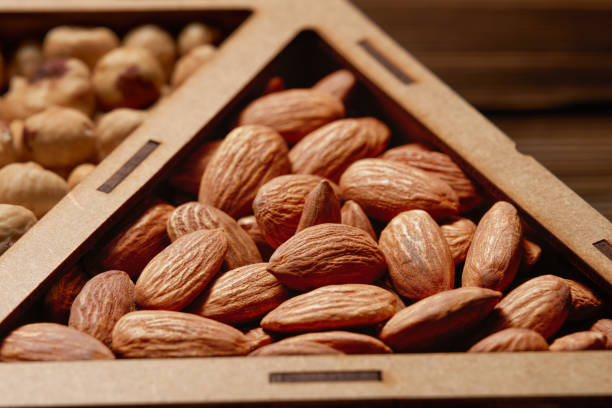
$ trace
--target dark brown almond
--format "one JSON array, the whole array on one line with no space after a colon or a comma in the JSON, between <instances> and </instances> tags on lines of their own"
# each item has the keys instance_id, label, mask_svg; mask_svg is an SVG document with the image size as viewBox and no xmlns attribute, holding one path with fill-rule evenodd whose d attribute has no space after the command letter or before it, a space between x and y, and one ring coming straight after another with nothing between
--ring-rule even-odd
<instances>
[{"instance_id":1,"label":"dark brown almond","mask_svg":"<svg viewBox=\"0 0 612 408\"><path fill-rule=\"evenodd\" d=\"M304 229L316 225L326 223L340 223L341 219L340 210L340 203L330 183L326 180L322 180L306 197L304 206L296 232L302 231Z\"/></svg>"},{"instance_id":2,"label":"dark brown almond","mask_svg":"<svg viewBox=\"0 0 612 408\"><path fill-rule=\"evenodd\" d=\"M601 332L587 331L580 332L577 332L558 338L551 344L549 349L554 352L563 351L599 350L603 350L606 349L607 340L607 336Z\"/></svg>"},{"instance_id":3,"label":"dark brown almond","mask_svg":"<svg viewBox=\"0 0 612 408\"><path fill-rule=\"evenodd\" d=\"M262 94L265 95L276 92L282 91L286 89L284 81L282 77L276 76L271 78L270 78L266 84L266 85Z\"/></svg>"},{"instance_id":4,"label":"dark brown almond","mask_svg":"<svg viewBox=\"0 0 612 408\"><path fill-rule=\"evenodd\" d=\"M108 271L94 277L87 282L72 304L68 326L91 335L110 347L112 340L112 331L115 324L122 316L135 310L134 289L134 284L127 273L120 271Z\"/></svg>"},{"instance_id":5,"label":"dark brown almond","mask_svg":"<svg viewBox=\"0 0 612 408\"><path fill-rule=\"evenodd\" d=\"M567 322L576 322L583 321L595 318L602 312L604 306L602 300L588 287L584 284L570 279L565 279L566 283L569 287L571 295L571 306L567 318Z\"/></svg>"},{"instance_id":6,"label":"dark brown almond","mask_svg":"<svg viewBox=\"0 0 612 408\"><path fill-rule=\"evenodd\" d=\"M589 330L602 333L607 336L607 348L612 350L612 319L600 319L593 324Z\"/></svg>"},{"instance_id":7,"label":"dark brown almond","mask_svg":"<svg viewBox=\"0 0 612 408\"><path fill-rule=\"evenodd\" d=\"M143 309L153 309L180 310L190 303L205 289L208 284L219 271L228 248L228 241L225 233L221 230L200 230L180 237L151 260L142 272L135 286L135 294L136 304Z\"/></svg>"},{"instance_id":8,"label":"dark brown almond","mask_svg":"<svg viewBox=\"0 0 612 408\"><path fill-rule=\"evenodd\" d=\"M385 257L393 285L400 295L412 300L419 300L440 292L453 288L455 271L453 259L449 248L440 228L427 212L420 210L413 210L402 213L394 218L381 233L379 241L379 246Z\"/></svg>"},{"instance_id":9,"label":"dark brown almond","mask_svg":"<svg viewBox=\"0 0 612 408\"><path fill-rule=\"evenodd\" d=\"M194 196L198 195L200 183L204 172L208 164L223 140L215 140L203 143L199 148L192 153L183 161L179 164L173 174L169 179L170 184L175 188L193 195Z\"/></svg>"},{"instance_id":10,"label":"dark brown almond","mask_svg":"<svg viewBox=\"0 0 612 408\"><path fill-rule=\"evenodd\" d=\"M250 357L277 356L306 355L338 355L343 353L333 348L326 345L314 342L304 341L283 341L264 346L255 350L249 354Z\"/></svg>"},{"instance_id":11,"label":"dark brown almond","mask_svg":"<svg viewBox=\"0 0 612 408\"><path fill-rule=\"evenodd\" d=\"M329 331L325 332L308 333L292 337L282 340L282 342L297 341L305 341L319 343L333 348L346 354L385 354L392 353L392 350L381 341L371 336L363 334L344 331Z\"/></svg>"},{"instance_id":12,"label":"dark brown almond","mask_svg":"<svg viewBox=\"0 0 612 408\"><path fill-rule=\"evenodd\" d=\"M537 262L541 256L542 250L540 246L527 238L523 238L521 243L523 251L523 255L521 261L521 265L519 270L525 273L529 271Z\"/></svg>"},{"instance_id":13,"label":"dark brown almond","mask_svg":"<svg viewBox=\"0 0 612 408\"><path fill-rule=\"evenodd\" d=\"M545 339L538 333L532 330L517 328L509 328L493 334L480 341L470 348L467 352L509 352L532 351L547 351L549 347Z\"/></svg>"},{"instance_id":14,"label":"dark brown almond","mask_svg":"<svg viewBox=\"0 0 612 408\"><path fill-rule=\"evenodd\" d=\"M327 75L317 82L312 88L335 96L341 100L346 101L351 91L354 87L356 82L355 76L349 71L345 69L340 69L342 70L335 71Z\"/></svg>"},{"instance_id":15,"label":"dark brown almond","mask_svg":"<svg viewBox=\"0 0 612 408\"><path fill-rule=\"evenodd\" d=\"M375 240L377 239L376 234L369 219L365 213L359 205L355 201L349 200L344 203L341 209L341 223L346 225L350 225L361 229L366 232Z\"/></svg>"},{"instance_id":16,"label":"dark brown almond","mask_svg":"<svg viewBox=\"0 0 612 408\"><path fill-rule=\"evenodd\" d=\"M267 242L263 233L260 228L254 215L243 217L237 220L238 225L249 235L257 247L261 256L264 261L268 261L274 250Z\"/></svg>"},{"instance_id":17,"label":"dark brown almond","mask_svg":"<svg viewBox=\"0 0 612 408\"><path fill-rule=\"evenodd\" d=\"M250 349L254 350L272 343L273 339L271 335L264 331L264 328L258 327L245 332L245 337L249 340L250 344Z\"/></svg>"},{"instance_id":18,"label":"dark brown almond","mask_svg":"<svg viewBox=\"0 0 612 408\"><path fill-rule=\"evenodd\" d=\"M67 324L72 304L75 299L87 281L88 277L81 267L77 264L66 272L60 278L49 290L45 296L44 301L44 311L46 318L53 322Z\"/></svg>"},{"instance_id":19,"label":"dark brown almond","mask_svg":"<svg viewBox=\"0 0 612 408\"><path fill-rule=\"evenodd\" d=\"M442 232L449 246L455 265L462 263L466 258L470 246L477 226L470 219L459 217L454 217L453 219L441 226Z\"/></svg>"}]
</instances>

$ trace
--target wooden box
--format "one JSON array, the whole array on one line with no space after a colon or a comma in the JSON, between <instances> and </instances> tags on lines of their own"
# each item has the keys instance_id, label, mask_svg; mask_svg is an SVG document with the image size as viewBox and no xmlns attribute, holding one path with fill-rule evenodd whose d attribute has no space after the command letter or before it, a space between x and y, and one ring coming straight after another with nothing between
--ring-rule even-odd
<instances>
[{"instance_id":1,"label":"wooden box","mask_svg":"<svg viewBox=\"0 0 612 408\"><path fill-rule=\"evenodd\" d=\"M612 292L612 224L534 160L517 152L514 143L467 104L344 0L303 1L299 0L193 0L168 3L152 0L85 2L62 0L52 2L0 3L0 33L12 27L21 36L30 28L43 30L59 23L104 24L121 31L136 20L172 24L210 18L233 31L216 57L154 111L148 120L121 146L0 259L0 321L3 334L27 318L27 312L56 277L88 253L143 197L161 186L177 164L201 141L227 132L240 109L261 93L269 77L281 74L289 87L306 87L333 70L345 66L357 75L359 82L356 90L359 102L350 115L374 115L392 127L394 145L413 140L426 140L450 155L494 197L513 202L544 244L552 268L577 268L610 296ZM0 363L0 406L199 406L219 404L247 404L283 406L294 404L418 405L428 402L471 405L497 401L497 405L549 401L569 406L580 400L604 404L612 397L612 352L574 353L410 354L379 356L125 360L106 362Z\"/></svg>"}]
</instances>

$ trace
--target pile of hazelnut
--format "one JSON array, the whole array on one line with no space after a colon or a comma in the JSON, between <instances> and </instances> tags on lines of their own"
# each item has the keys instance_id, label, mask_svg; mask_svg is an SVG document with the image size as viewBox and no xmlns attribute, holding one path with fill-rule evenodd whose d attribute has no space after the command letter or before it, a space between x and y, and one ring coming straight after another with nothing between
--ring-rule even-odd
<instances>
[{"instance_id":1,"label":"pile of hazelnut","mask_svg":"<svg viewBox=\"0 0 612 408\"><path fill-rule=\"evenodd\" d=\"M183 28L176 40L163 28L150 24L134 28L120 40L116 33L106 27L83 27L59 26L50 30L41 41L25 41L15 49L10 58L4 58L0 51L0 120L0 256L69 191L92 171L97 163L103 159L141 124L150 109L182 84L194 72L214 56L220 35L218 29L194 21Z\"/></svg>"}]
</instances>

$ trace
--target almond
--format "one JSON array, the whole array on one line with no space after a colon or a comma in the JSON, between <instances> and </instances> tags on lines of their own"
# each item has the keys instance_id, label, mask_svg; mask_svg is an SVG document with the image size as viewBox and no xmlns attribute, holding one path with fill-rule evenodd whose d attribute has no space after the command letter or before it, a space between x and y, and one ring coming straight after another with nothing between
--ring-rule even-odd
<instances>
[{"instance_id":1,"label":"almond","mask_svg":"<svg viewBox=\"0 0 612 408\"><path fill-rule=\"evenodd\" d=\"M607 336L603 333L591 331L583 331L581 332L576 332L556 339L550 346L550 351L570 351L593 350L602 350L606 349L607 340Z\"/></svg>"},{"instance_id":2,"label":"almond","mask_svg":"<svg viewBox=\"0 0 612 408\"><path fill-rule=\"evenodd\" d=\"M372 285L355 284L325 286L304 294L291 298L269 313L261 320L261 327L267 330L283 332L317 331L321 330L370 325L386 320L392 316L396 308L394 296L386 290Z\"/></svg>"},{"instance_id":3,"label":"almond","mask_svg":"<svg viewBox=\"0 0 612 408\"><path fill-rule=\"evenodd\" d=\"M519 270L523 273L529 272L531 269L537 262L541 256L542 250L540 246L527 238L523 238L521 243L523 252L520 268Z\"/></svg>"},{"instance_id":4,"label":"almond","mask_svg":"<svg viewBox=\"0 0 612 408\"><path fill-rule=\"evenodd\" d=\"M449 185L436 177L416 168L400 163L378 159L362 159L352 164L343 174L340 180L340 186L344 200L355 200L370 217L384 221L388 221L402 212L414 209L423 209L435 217L440 217L456 214L458 207L458 199L456 194Z\"/></svg>"},{"instance_id":5,"label":"almond","mask_svg":"<svg viewBox=\"0 0 612 408\"><path fill-rule=\"evenodd\" d=\"M247 338L251 345L251 350L253 350L267 345L272 343L273 339L271 335L264 331L264 329L260 327L252 329L245 333L245 337Z\"/></svg>"},{"instance_id":6,"label":"almond","mask_svg":"<svg viewBox=\"0 0 612 408\"><path fill-rule=\"evenodd\" d=\"M250 349L250 343L243 333L228 325L196 315L181 312L156 310L158 311L136 311L123 316L116 324L112 334L112 343L113 349L118 355L128 358L202 357L215 356L246 355Z\"/></svg>"},{"instance_id":7,"label":"almond","mask_svg":"<svg viewBox=\"0 0 612 408\"><path fill-rule=\"evenodd\" d=\"M340 69L342 70L335 71L327 75L317 82L312 88L313 89L333 95L343 101L346 101L351 91L354 87L356 82L355 76L349 71L345 69Z\"/></svg>"},{"instance_id":8,"label":"almond","mask_svg":"<svg viewBox=\"0 0 612 408\"><path fill-rule=\"evenodd\" d=\"M288 143L294 143L300 140L303 136L324 125L345 115L345 110L341 100L334 96L322 91L309 89L290 89L265 95L251 102L241 113L238 119L238 125L256 124L267 126L275 130L283 136Z\"/></svg>"},{"instance_id":9,"label":"almond","mask_svg":"<svg viewBox=\"0 0 612 408\"><path fill-rule=\"evenodd\" d=\"M256 125L249 125L236 128L227 135L210 160L203 174L200 185L198 201L217 207L233 217L241 216L250 213L253 200L260 187L273 178L291 172L291 166L288 157L288 149L282 137L276 132L268 127Z\"/></svg>"},{"instance_id":10,"label":"almond","mask_svg":"<svg viewBox=\"0 0 612 408\"><path fill-rule=\"evenodd\" d=\"M351 163L366 157L375 157L386 148L390 135L389 129L382 123L373 118L368 117L369 121L364 121L364 119L341 119L328 124L307 135L294 146L289 153L289 157L294 173L315 174L337 182L342 174ZM370 121L377 121L379 125L372 125Z\"/></svg>"},{"instance_id":11,"label":"almond","mask_svg":"<svg viewBox=\"0 0 612 408\"><path fill-rule=\"evenodd\" d=\"M261 256L264 261L268 260L274 251L274 249L267 242L263 233L260 228L254 215L243 217L237 220L238 225L247 233L256 245Z\"/></svg>"},{"instance_id":12,"label":"almond","mask_svg":"<svg viewBox=\"0 0 612 408\"><path fill-rule=\"evenodd\" d=\"M289 293L273 275L266 271L267 263L258 263L231 270L217 277L206 291L201 294L189 307L190 312L219 321L230 324L237 324L249 322L262 316L282 303L289 297Z\"/></svg>"},{"instance_id":13,"label":"almond","mask_svg":"<svg viewBox=\"0 0 612 408\"><path fill-rule=\"evenodd\" d=\"M547 351L549 347L545 339L538 333L532 330L517 328L509 328L490 335L477 343L468 350L468 352L509 352L532 351Z\"/></svg>"},{"instance_id":14,"label":"almond","mask_svg":"<svg viewBox=\"0 0 612 408\"><path fill-rule=\"evenodd\" d=\"M228 241L228 249L224 259L223 270L228 270L255 263L261 262L262 259L257 247L251 238L237 223L234 219L222 211L210 205L194 202L190 202L181 205L174 210L168 219L167 224L167 231L170 238L173 241L186 234L200 230L222 229L225 233Z\"/></svg>"},{"instance_id":15,"label":"almond","mask_svg":"<svg viewBox=\"0 0 612 408\"><path fill-rule=\"evenodd\" d=\"M180 310L193 301L206 287L211 279L218 273L228 248L228 242L224 232L220 230L200 230L180 237L149 262L142 272L135 286L135 297L137 305L144 309L155 309Z\"/></svg>"},{"instance_id":16,"label":"almond","mask_svg":"<svg viewBox=\"0 0 612 408\"><path fill-rule=\"evenodd\" d=\"M344 203L341 209L341 223L346 225L350 225L361 229L366 232L376 241L377 238L371 223L367 216L360 206L355 201L349 200Z\"/></svg>"},{"instance_id":17,"label":"almond","mask_svg":"<svg viewBox=\"0 0 612 408\"><path fill-rule=\"evenodd\" d=\"M435 349L451 342L457 337L468 332L472 329L488 315L498 302L502 294L497 291L481 288L469 287L471 288L461 288L445 291L423 299L409 306L395 314L385 325L380 334L381 340L395 350L410 352Z\"/></svg>"},{"instance_id":18,"label":"almond","mask_svg":"<svg viewBox=\"0 0 612 408\"><path fill-rule=\"evenodd\" d=\"M539 333L546 338L551 337L561 326L565 321L571 306L571 295L569 287L563 279L552 275L544 275L529 280L516 288L506 295L494 309L487 324L492 332L512 327L530 329Z\"/></svg>"},{"instance_id":19,"label":"almond","mask_svg":"<svg viewBox=\"0 0 612 408\"><path fill-rule=\"evenodd\" d=\"M255 357L268 356L279 356L302 355L324 355L345 354L327 345L314 342L304 341L293 341L289 342L285 341L270 344L257 349L250 353L249 356Z\"/></svg>"},{"instance_id":20,"label":"almond","mask_svg":"<svg viewBox=\"0 0 612 408\"><path fill-rule=\"evenodd\" d=\"M607 336L607 348L612 350L612 319L600 319L593 324L589 330L602 333Z\"/></svg>"},{"instance_id":21,"label":"almond","mask_svg":"<svg viewBox=\"0 0 612 408\"><path fill-rule=\"evenodd\" d=\"M115 324L123 315L135 310L134 285L127 273L120 271L108 271L94 277L87 282L72 304L69 321L69 326L91 335L110 347L112 339L112 331Z\"/></svg>"},{"instance_id":22,"label":"almond","mask_svg":"<svg viewBox=\"0 0 612 408\"><path fill-rule=\"evenodd\" d=\"M521 246L522 234L521 222L516 209L510 203L499 201L491 207L481 219L476 230L466 258L462 276L462 286L477 286L502 291L508 287L516 275L522 256Z\"/></svg>"},{"instance_id":23,"label":"almond","mask_svg":"<svg viewBox=\"0 0 612 408\"><path fill-rule=\"evenodd\" d=\"M173 174L169 179L170 184L175 188L193 195L197 197L202 176L208 164L223 140L213 140L204 143L179 164Z\"/></svg>"},{"instance_id":24,"label":"almond","mask_svg":"<svg viewBox=\"0 0 612 408\"><path fill-rule=\"evenodd\" d=\"M340 210L340 203L334 192L333 188L328 181L322 180L306 197L304 206L296 232L300 231L311 226L326 223L340 223L341 219Z\"/></svg>"},{"instance_id":25,"label":"almond","mask_svg":"<svg viewBox=\"0 0 612 408\"><path fill-rule=\"evenodd\" d=\"M442 225L441 224L441 229L450 249L455 265L459 264L465 261L470 246L477 226L469 219L460 217L455 217L450 221Z\"/></svg>"},{"instance_id":26,"label":"almond","mask_svg":"<svg viewBox=\"0 0 612 408\"><path fill-rule=\"evenodd\" d=\"M381 341L371 336L363 334L344 331L330 331L326 332L307 333L282 340L282 342L301 341L313 342L326 345L346 354L383 354L392 353L392 350Z\"/></svg>"},{"instance_id":27,"label":"almond","mask_svg":"<svg viewBox=\"0 0 612 408\"><path fill-rule=\"evenodd\" d=\"M271 273L286 286L298 290L307 290L327 285L343 283L371 283L382 276L386 268L384 256L373 239L366 233L358 228L341 224L321 224L306 229L298 233L277 248L271 257L267 269Z\"/></svg>"},{"instance_id":28,"label":"almond","mask_svg":"<svg viewBox=\"0 0 612 408\"><path fill-rule=\"evenodd\" d=\"M263 92L261 93L264 95L285 90L286 88L283 78L278 76L273 76L275 77L270 78L266 84L266 85Z\"/></svg>"},{"instance_id":29,"label":"almond","mask_svg":"<svg viewBox=\"0 0 612 408\"><path fill-rule=\"evenodd\" d=\"M20 327L12 331L3 341L0 346L0 360L5 361L60 361L83 360L103 360L114 359L113 353L101 342L95 338L70 327L54 323L32 323Z\"/></svg>"},{"instance_id":30,"label":"almond","mask_svg":"<svg viewBox=\"0 0 612 408\"><path fill-rule=\"evenodd\" d=\"M71 306L73 302L87 281L87 276L80 266L77 264L66 272L59 272L61 276L59 280L49 289L43 301L45 315L50 321L63 324L68 322Z\"/></svg>"},{"instance_id":31,"label":"almond","mask_svg":"<svg viewBox=\"0 0 612 408\"><path fill-rule=\"evenodd\" d=\"M571 306L567 318L567 322L577 322L595 318L599 313L603 311L603 302L589 287L579 282L569 279L564 280L569 287L571 295Z\"/></svg>"},{"instance_id":32,"label":"almond","mask_svg":"<svg viewBox=\"0 0 612 408\"><path fill-rule=\"evenodd\" d=\"M411 300L419 300L440 292L453 288L455 271L452 255L440 228L427 212L420 210L413 210L404 212L392 219L382 232L379 241L380 248L386 260L393 285L399 294Z\"/></svg>"}]
</instances>

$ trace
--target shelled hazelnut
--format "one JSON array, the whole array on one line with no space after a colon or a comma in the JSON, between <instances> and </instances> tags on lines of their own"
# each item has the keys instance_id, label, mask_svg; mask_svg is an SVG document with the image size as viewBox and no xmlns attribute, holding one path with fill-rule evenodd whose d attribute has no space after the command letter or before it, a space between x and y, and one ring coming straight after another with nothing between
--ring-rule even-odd
<instances>
[{"instance_id":1,"label":"shelled hazelnut","mask_svg":"<svg viewBox=\"0 0 612 408\"><path fill-rule=\"evenodd\" d=\"M111 50L119 46L119 40L115 33L109 29L104 27L81 27L59 26L49 31L44 39L43 48L45 57L49 58L62 57L71 57L76 58L82 61L92 70L100 58Z\"/></svg>"},{"instance_id":2,"label":"shelled hazelnut","mask_svg":"<svg viewBox=\"0 0 612 408\"><path fill-rule=\"evenodd\" d=\"M18 76L28 78L32 77L43 63L44 61L44 57L40 43L36 41L29 40L21 43L13 54L10 65L9 72L9 77Z\"/></svg>"},{"instance_id":3,"label":"shelled hazelnut","mask_svg":"<svg viewBox=\"0 0 612 408\"><path fill-rule=\"evenodd\" d=\"M95 129L96 139L96 143L97 157L101 160L107 156L141 124L147 116L147 112L128 108L118 108L104 115L99 121Z\"/></svg>"},{"instance_id":4,"label":"shelled hazelnut","mask_svg":"<svg viewBox=\"0 0 612 408\"><path fill-rule=\"evenodd\" d=\"M177 62L172 76L171 83L173 88L177 88L201 66L213 58L216 52L216 48L211 45L202 45L193 49L187 54L181 57Z\"/></svg>"},{"instance_id":5,"label":"shelled hazelnut","mask_svg":"<svg viewBox=\"0 0 612 408\"><path fill-rule=\"evenodd\" d=\"M17 155L14 148L12 135L9 127L6 123L0 120L0 168L15 161L16 161Z\"/></svg>"},{"instance_id":6,"label":"shelled hazelnut","mask_svg":"<svg viewBox=\"0 0 612 408\"><path fill-rule=\"evenodd\" d=\"M159 26L151 24L147 24L136 28L127 33L123 42L125 47L135 47L148 49L160 64L164 72L166 79L170 77L176 57L176 46L174 40L170 34Z\"/></svg>"},{"instance_id":7,"label":"shelled hazelnut","mask_svg":"<svg viewBox=\"0 0 612 408\"><path fill-rule=\"evenodd\" d=\"M0 204L0 256L7 250L26 232L36 223L37 219L33 212L24 207L18 205L4 204Z\"/></svg>"},{"instance_id":8,"label":"shelled hazelnut","mask_svg":"<svg viewBox=\"0 0 612 408\"><path fill-rule=\"evenodd\" d=\"M69 189L72 189L91 173L95 169L96 165L89 163L84 163L75 167L68 176L67 181Z\"/></svg>"},{"instance_id":9,"label":"shelled hazelnut","mask_svg":"<svg viewBox=\"0 0 612 408\"><path fill-rule=\"evenodd\" d=\"M185 26L179 34L177 40L179 55L183 56L187 54L193 49L202 45L212 44L216 42L220 35L219 30L200 22L192 22Z\"/></svg>"}]
</instances>

